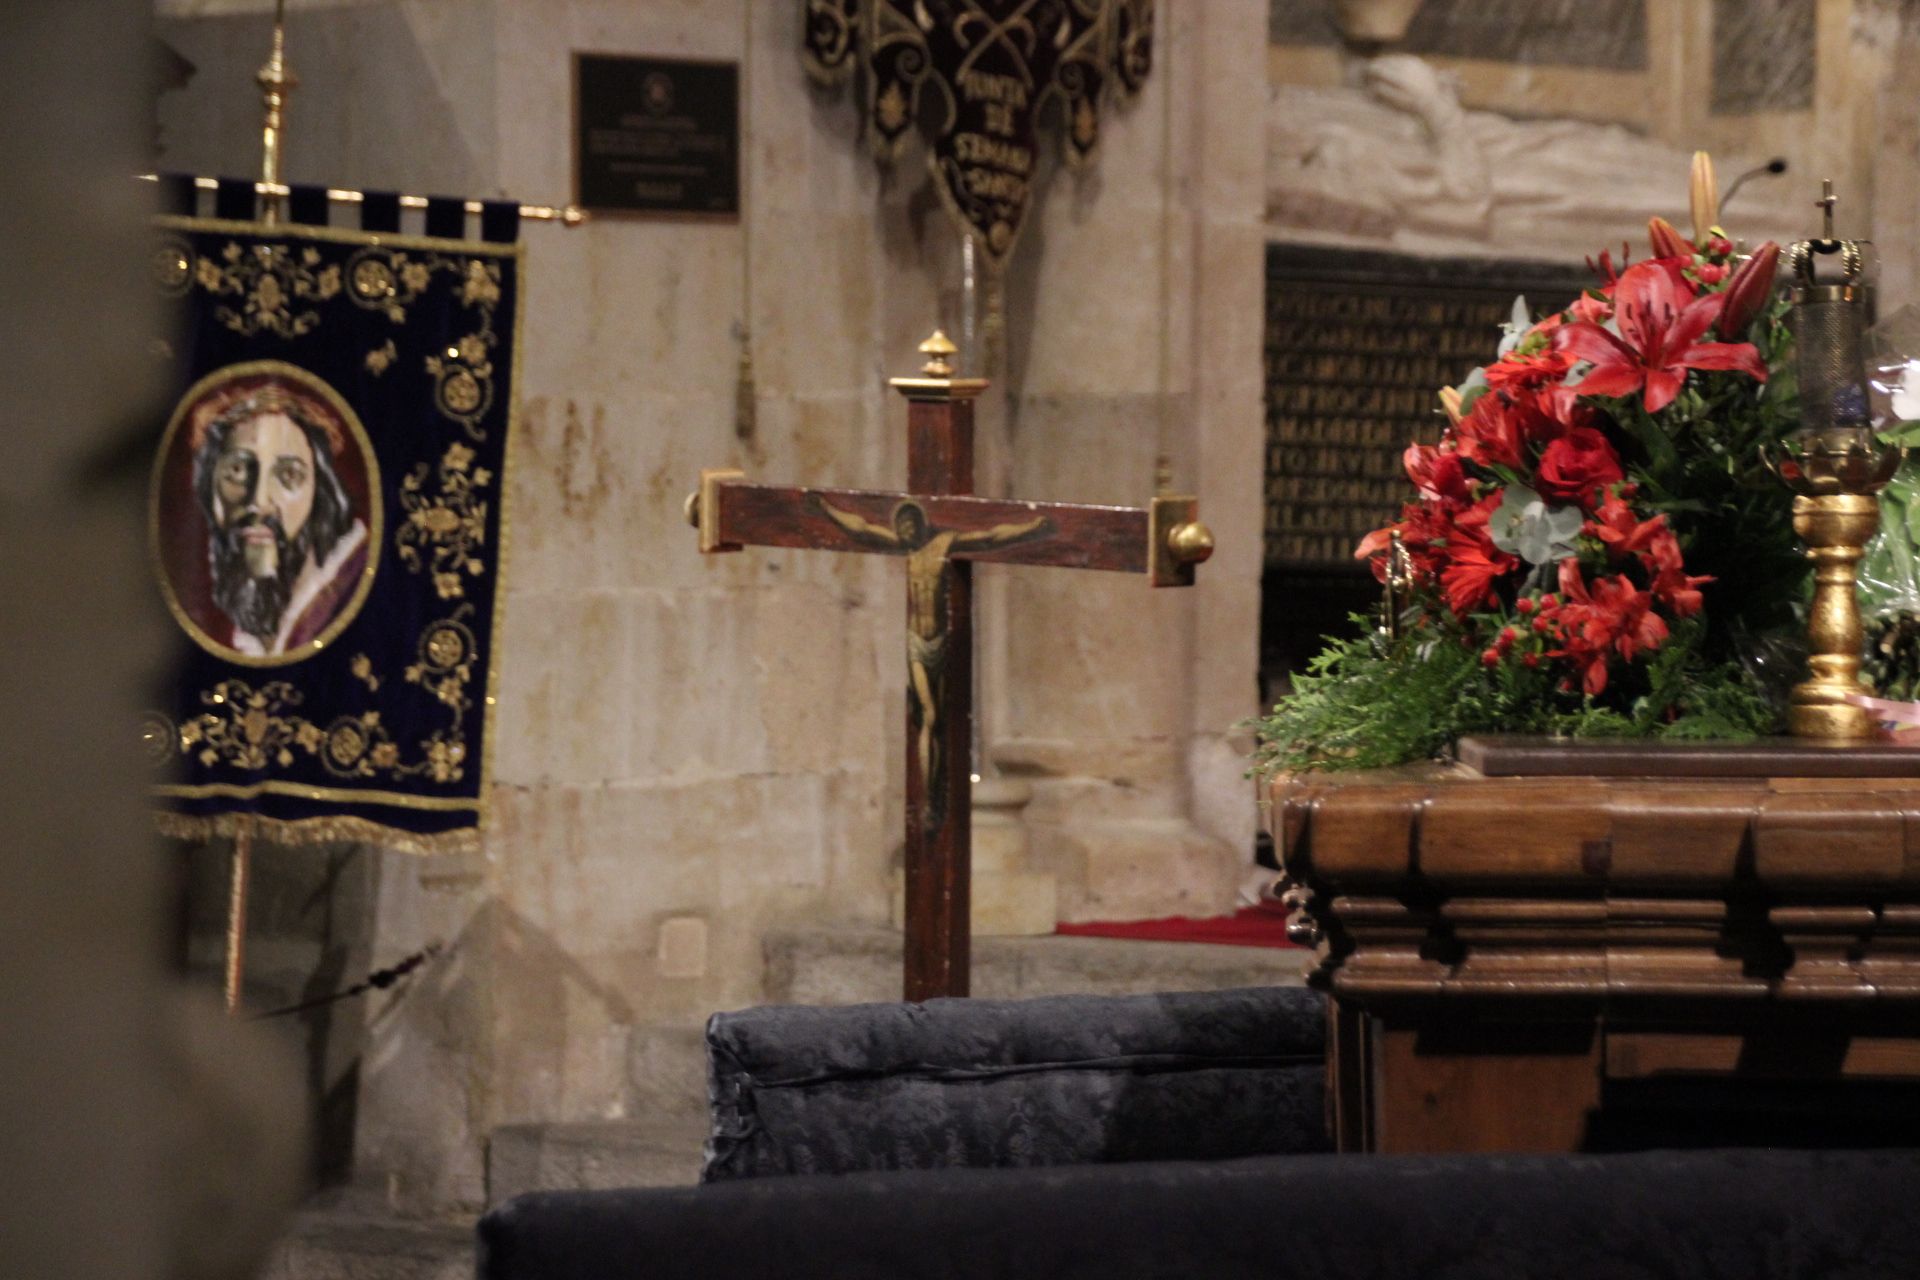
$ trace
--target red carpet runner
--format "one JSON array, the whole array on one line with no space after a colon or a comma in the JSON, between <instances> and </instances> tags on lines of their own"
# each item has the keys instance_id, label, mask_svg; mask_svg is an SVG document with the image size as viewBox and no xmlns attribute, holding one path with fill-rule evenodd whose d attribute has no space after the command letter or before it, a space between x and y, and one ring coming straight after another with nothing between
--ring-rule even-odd
<instances>
[{"instance_id":1,"label":"red carpet runner","mask_svg":"<svg viewBox=\"0 0 1920 1280\"><path fill-rule=\"evenodd\" d=\"M1229 916L1201 918L1175 916L1157 919L1107 922L1064 923L1057 926L1057 933L1061 935L1139 940L1287 948L1297 945L1288 940L1285 930L1286 912L1278 903L1246 907Z\"/></svg>"}]
</instances>

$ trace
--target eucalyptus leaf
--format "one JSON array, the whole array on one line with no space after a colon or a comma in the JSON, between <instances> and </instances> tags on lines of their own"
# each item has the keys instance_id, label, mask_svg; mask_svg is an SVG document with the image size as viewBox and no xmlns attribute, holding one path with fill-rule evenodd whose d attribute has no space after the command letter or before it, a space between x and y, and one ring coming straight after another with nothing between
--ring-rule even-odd
<instances>
[{"instance_id":1,"label":"eucalyptus leaf","mask_svg":"<svg viewBox=\"0 0 1920 1280\"><path fill-rule=\"evenodd\" d=\"M1544 565L1555 562L1576 550L1575 542L1584 523L1582 512L1573 505L1550 506L1541 495L1522 485L1512 485L1505 490L1501 502L1489 522L1489 534L1496 547L1535 565Z\"/></svg>"}]
</instances>

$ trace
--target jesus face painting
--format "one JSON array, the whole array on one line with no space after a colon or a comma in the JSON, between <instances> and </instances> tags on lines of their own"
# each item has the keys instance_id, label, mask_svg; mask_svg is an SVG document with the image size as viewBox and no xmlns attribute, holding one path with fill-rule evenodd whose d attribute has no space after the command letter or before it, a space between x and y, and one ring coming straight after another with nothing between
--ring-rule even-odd
<instances>
[{"instance_id":1,"label":"jesus face painting","mask_svg":"<svg viewBox=\"0 0 1920 1280\"><path fill-rule=\"evenodd\" d=\"M163 588L188 634L219 657L262 665L296 661L318 651L351 620L370 581L374 461L359 422L326 384L291 366L260 362L219 371L187 393L168 430L155 476L155 538Z\"/></svg>"}]
</instances>

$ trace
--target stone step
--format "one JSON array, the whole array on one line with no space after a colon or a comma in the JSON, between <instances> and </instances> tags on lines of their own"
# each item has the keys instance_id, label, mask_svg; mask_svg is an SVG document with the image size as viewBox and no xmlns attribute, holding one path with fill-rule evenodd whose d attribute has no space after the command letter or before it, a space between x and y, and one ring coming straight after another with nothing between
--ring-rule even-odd
<instances>
[{"instance_id":1,"label":"stone step","mask_svg":"<svg viewBox=\"0 0 1920 1280\"><path fill-rule=\"evenodd\" d=\"M257 1280L472 1280L478 1261L472 1222L424 1222L333 1211L308 1211L297 1214L289 1233L277 1244Z\"/></svg>"},{"instance_id":2,"label":"stone step","mask_svg":"<svg viewBox=\"0 0 1920 1280\"><path fill-rule=\"evenodd\" d=\"M518 1124L496 1128L488 1146L488 1204L494 1207L520 1194L534 1191L692 1185L697 1181L707 1129L705 1114L643 1120Z\"/></svg>"},{"instance_id":3,"label":"stone step","mask_svg":"<svg viewBox=\"0 0 1920 1280\"><path fill-rule=\"evenodd\" d=\"M1246 986L1299 985L1313 962L1313 952L1304 949L1248 947L1056 936L977 938L972 943L972 994L985 998L1015 998L1067 994L1124 994L1223 989ZM867 927L825 927L769 933L765 941L767 998L770 1003L827 1004L897 1001L901 995L902 937L897 931Z\"/></svg>"}]
</instances>

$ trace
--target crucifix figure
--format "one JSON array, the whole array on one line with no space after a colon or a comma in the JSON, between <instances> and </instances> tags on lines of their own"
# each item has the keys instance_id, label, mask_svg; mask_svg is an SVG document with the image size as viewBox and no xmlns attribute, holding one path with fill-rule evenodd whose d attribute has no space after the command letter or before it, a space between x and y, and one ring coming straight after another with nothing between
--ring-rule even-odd
<instances>
[{"instance_id":1,"label":"crucifix figure","mask_svg":"<svg viewBox=\"0 0 1920 1280\"><path fill-rule=\"evenodd\" d=\"M908 581L908 664L911 696L910 723L920 775L927 782L927 800L921 817L928 830L938 830L944 821L947 800L938 752L939 705L944 690L948 631L948 593L951 576L950 551L955 548L980 552L1002 547L1047 528L1046 516L972 532L934 529L919 502L904 498L893 510L890 528L878 526L821 498L819 508L858 542L877 550L906 553Z\"/></svg>"},{"instance_id":2,"label":"crucifix figure","mask_svg":"<svg viewBox=\"0 0 1920 1280\"><path fill-rule=\"evenodd\" d=\"M937 331L920 349L930 357L921 377L891 380L909 401L908 492L795 488L748 483L738 470L706 470L687 507L704 552L736 551L750 545L890 554L906 558L908 582L908 741L905 863L906 895L905 998L967 995L970 954L972 643L971 561L1144 572L1155 586L1187 586L1213 547L1192 497L1156 496L1148 509L999 500L973 497L973 402L987 383L952 376L953 344Z\"/></svg>"}]
</instances>

